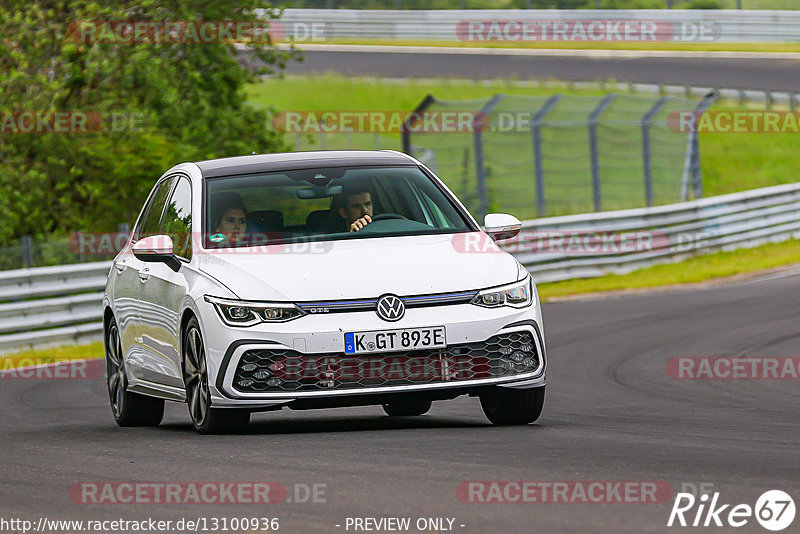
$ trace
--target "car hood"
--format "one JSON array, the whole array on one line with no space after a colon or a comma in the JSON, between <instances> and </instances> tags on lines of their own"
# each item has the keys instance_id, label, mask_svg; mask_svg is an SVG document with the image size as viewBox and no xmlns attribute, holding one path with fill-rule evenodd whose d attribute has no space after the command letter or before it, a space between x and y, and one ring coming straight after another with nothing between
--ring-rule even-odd
<instances>
[{"instance_id":1,"label":"car hood","mask_svg":"<svg viewBox=\"0 0 800 534\"><path fill-rule=\"evenodd\" d=\"M226 286L243 300L310 301L376 297L386 293L393 293L401 296L480 289L509 283L520 279L520 270L516 260L497 246L482 232L458 234L368 238L288 245L240 248L232 251L205 251L200 254L199 268ZM464 243L480 243L479 247L465 247Z\"/></svg>"}]
</instances>

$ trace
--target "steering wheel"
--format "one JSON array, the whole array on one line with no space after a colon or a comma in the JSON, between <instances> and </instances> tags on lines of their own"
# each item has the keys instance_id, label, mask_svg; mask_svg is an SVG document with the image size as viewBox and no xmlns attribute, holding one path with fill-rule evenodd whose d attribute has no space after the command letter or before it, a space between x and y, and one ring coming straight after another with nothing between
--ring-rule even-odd
<instances>
[{"instance_id":1,"label":"steering wheel","mask_svg":"<svg viewBox=\"0 0 800 534\"><path fill-rule=\"evenodd\" d=\"M383 213L371 217L372 221L391 220L395 219L398 220L406 220L407 218L399 214L393 213Z\"/></svg>"}]
</instances>

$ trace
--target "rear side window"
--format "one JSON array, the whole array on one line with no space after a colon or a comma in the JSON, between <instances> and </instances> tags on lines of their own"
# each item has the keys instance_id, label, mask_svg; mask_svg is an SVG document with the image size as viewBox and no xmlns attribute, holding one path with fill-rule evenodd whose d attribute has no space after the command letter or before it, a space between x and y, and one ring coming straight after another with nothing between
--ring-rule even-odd
<instances>
[{"instance_id":1,"label":"rear side window","mask_svg":"<svg viewBox=\"0 0 800 534\"><path fill-rule=\"evenodd\" d=\"M192 194L190 182L184 177L179 178L166 209L162 229L160 233L168 235L173 239L174 250L177 255L186 259L191 259L191 208Z\"/></svg>"},{"instance_id":2,"label":"rear side window","mask_svg":"<svg viewBox=\"0 0 800 534\"><path fill-rule=\"evenodd\" d=\"M145 211L141 225L137 234L137 239L159 234L161 230L161 223L162 215L174 178L168 178L157 185Z\"/></svg>"}]
</instances>

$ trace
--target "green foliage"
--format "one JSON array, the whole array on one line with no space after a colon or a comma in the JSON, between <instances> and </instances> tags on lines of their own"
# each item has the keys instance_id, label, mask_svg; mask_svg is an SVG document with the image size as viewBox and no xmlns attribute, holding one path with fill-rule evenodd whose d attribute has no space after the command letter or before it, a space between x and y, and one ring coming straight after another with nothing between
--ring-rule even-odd
<instances>
[{"instance_id":1,"label":"green foliage","mask_svg":"<svg viewBox=\"0 0 800 534\"><path fill-rule=\"evenodd\" d=\"M279 17L281 11L264 6L259 0L218 0L214 2L166 0L111 0L100 3L90 0L11 0L9 8L0 10L0 116L17 116L21 112L64 112L103 118L103 127L91 132L12 133L8 128L0 130L0 209L4 223L0 227L0 242L8 242L22 235L44 236L75 231L114 231L118 222L133 221L155 179L169 167L179 162L286 149L283 139L270 128L266 110L255 109L247 103L243 87L261 74L277 72L298 54L294 50L280 51L267 39L247 45L266 66L256 72L238 63L233 44L222 42L99 42L81 38L77 30L82 21L126 22L201 21L260 21L253 9L264 8L270 20ZM121 127L112 127L110 116L121 118Z\"/></svg>"}]
</instances>

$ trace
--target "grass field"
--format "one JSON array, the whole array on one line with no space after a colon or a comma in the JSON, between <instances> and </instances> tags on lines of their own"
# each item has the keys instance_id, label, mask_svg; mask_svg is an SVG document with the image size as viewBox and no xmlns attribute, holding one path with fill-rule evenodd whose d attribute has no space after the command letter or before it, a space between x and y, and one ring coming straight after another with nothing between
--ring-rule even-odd
<instances>
[{"instance_id":1,"label":"grass field","mask_svg":"<svg viewBox=\"0 0 800 534\"><path fill-rule=\"evenodd\" d=\"M751 248L704 254L676 263L671 263L653 266L623 275L611 275L588 279L578 279L538 285L540 297L543 301L559 297L602 292L652 288L725 279L725 278L800 263L800 240L790 240L780 243L773 243Z\"/></svg>"},{"instance_id":2,"label":"grass field","mask_svg":"<svg viewBox=\"0 0 800 534\"><path fill-rule=\"evenodd\" d=\"M583 101L576 100L550 118L568 120L584 118L604 93L599 88L581 89L570 86L544 87L512 79L482 82L446 79L434 80L357 78L331 75L291 76L281 79L271 79L249 87L250 100L257 105L282 110L347 111L390 110L403 112L413 110L428 93L453 103L459 110L475 104L474 99L487 99L497 93L529 97L539 106L545 97L555 93L589 97ZM704 194L710 196L797 181L800 177L798 158L800 151L800 134L726 133L702 133L700 139ZM497 142L485 157L492 173L489 180L492 209L511 211L523 219L535 217L532 149L528 134L486 135ZM575 198L577 209L564 202L555 214L585 211L590 189L587 180L590 175L585 126L551 133L544 158L546 163L545 174L555 181L550 189L565 199ZM627 156L601 161L601 178L616 185L606 187L604 209L612 209L643 205L643 196L640 148L641 132L637 125L600 130L600 155L614 152L614 146L626 146ZM462 148L471 146L472 134L428 136L429 145L442 144L442 150L437 152L439 175L468 203L474 181L473 165L462 163ZM660 137L654 135L654 183L668 203L677 197L686 134L672 134L662 127ZM317 145L308 145L308 139L295 138L303 148L401 148L400 134L331 134L316 138ZM655 100L655 96L649 95L638 98L621 99L606 112L638 119ZM739 109L734 103L720 102L711 109ZM682 103L675 101L674 109L695 105L696 101ZM571 195L570 186L579 192Z\"/></svg>"},{"instance_id":3,"label":"grass field","mask_svg":"<svg viewBox=\"0 0 800 534\"><path fill-rule=\"evenodd\" d=\"M334 38L324 44L439 47L480 48L500 48L578 50L617 50L652 51L743 52L792 53L800 52L800 42L771 43L695 42L665 41L661 42L609 41L605 42L583 41L501 41L497 40L477 41L458 41L442 40L378 39ZM297 45L302 49L303 43Z\"/></svg>"}]
</instances>

